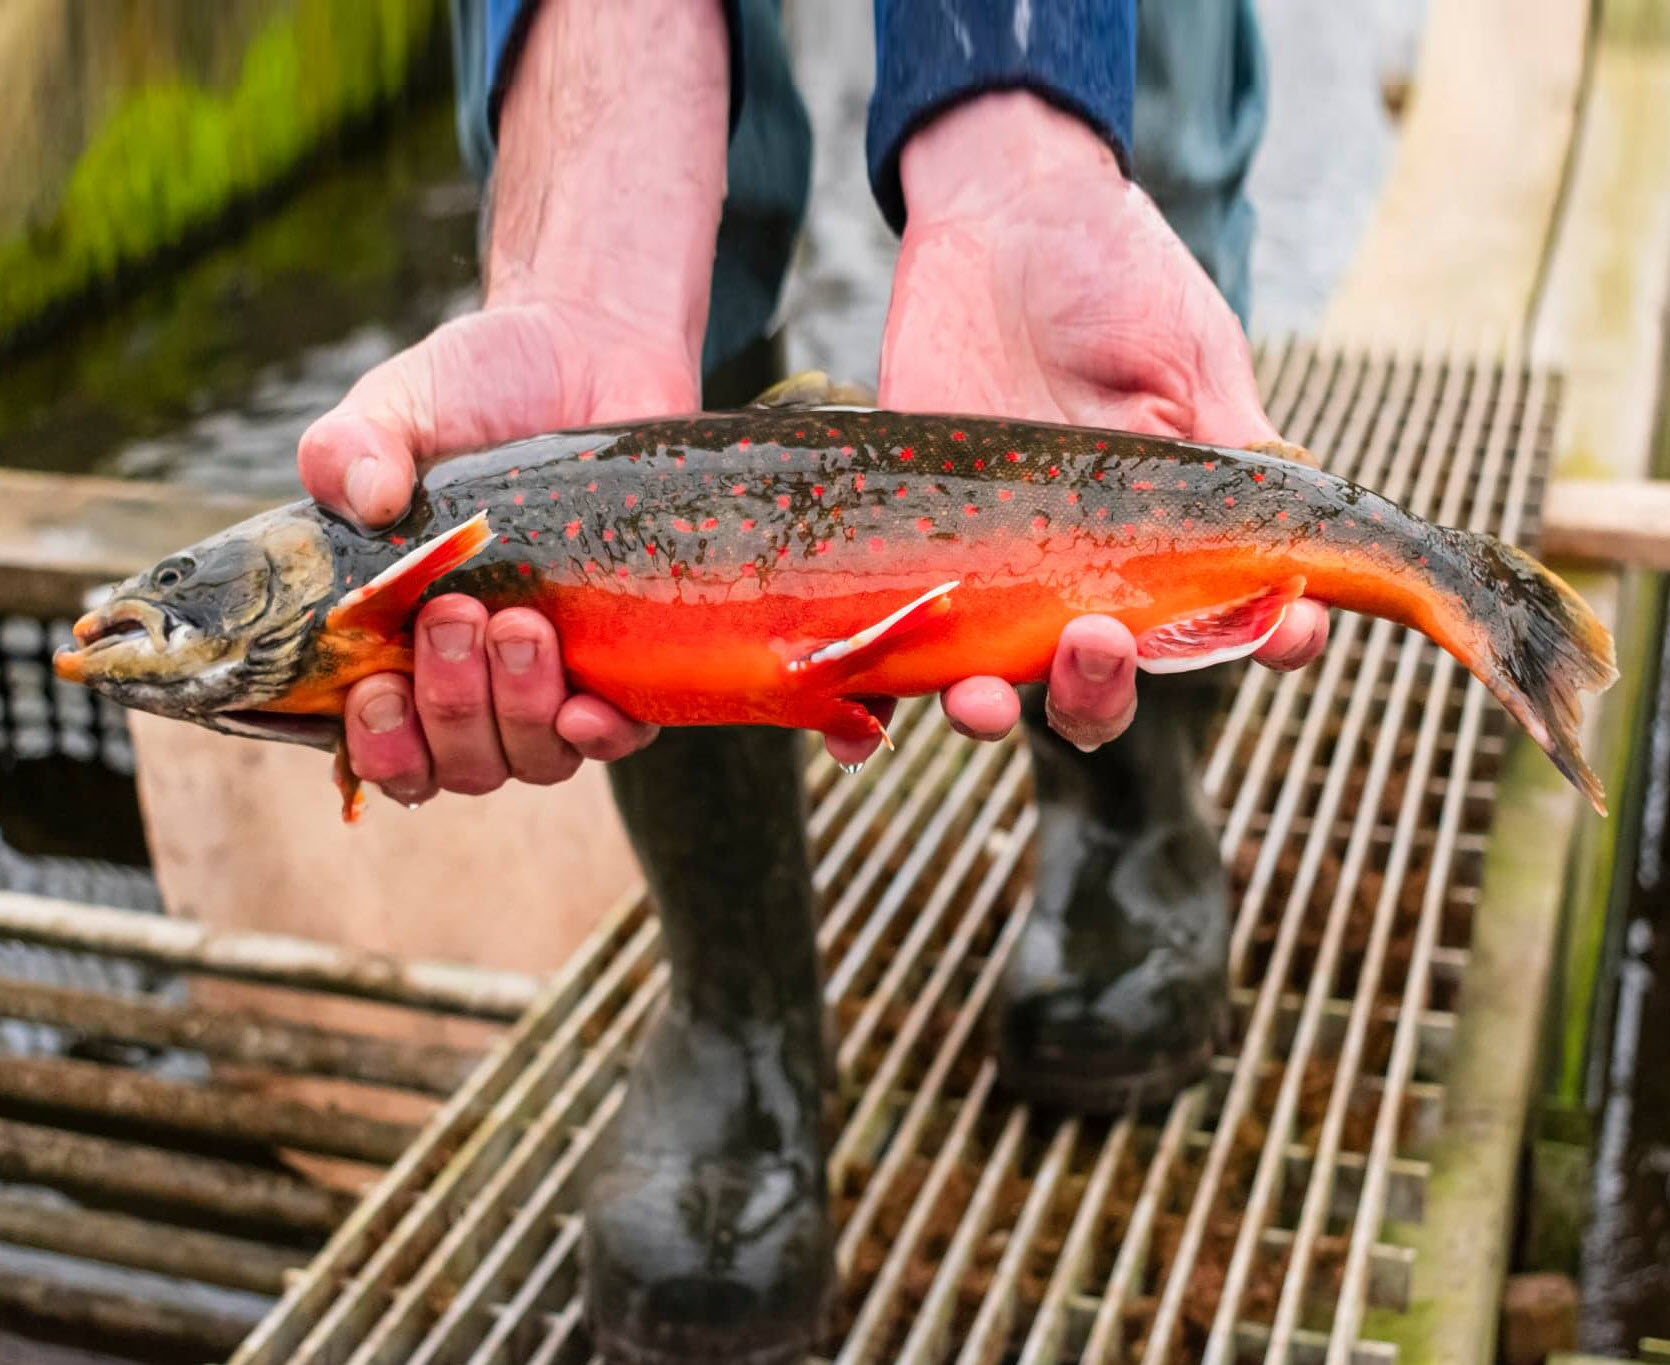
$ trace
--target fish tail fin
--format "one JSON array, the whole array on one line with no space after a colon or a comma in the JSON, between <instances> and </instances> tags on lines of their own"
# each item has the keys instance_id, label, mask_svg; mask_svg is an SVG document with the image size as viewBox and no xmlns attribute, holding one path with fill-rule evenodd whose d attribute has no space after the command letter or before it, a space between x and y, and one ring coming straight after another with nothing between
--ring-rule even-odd
<instances>
[{"instance_id":1,"label":"fish tail fin","mask_svg":"<svg viewBox=\"0 0 1670 1365\"><path fill-rule=\"evenodd\" d=\"M1578 733L1582 718L1582 693L1606 691L1618 678L1612 637L1581 596L1564 581L1522 550L1488 535L1453 532L1479 591L1475 613L1485 644L1473 670L1553 760L1560 772L1604 815L1607 811L1603 787L1581 752Z\"/></svg>"}]
</instances>

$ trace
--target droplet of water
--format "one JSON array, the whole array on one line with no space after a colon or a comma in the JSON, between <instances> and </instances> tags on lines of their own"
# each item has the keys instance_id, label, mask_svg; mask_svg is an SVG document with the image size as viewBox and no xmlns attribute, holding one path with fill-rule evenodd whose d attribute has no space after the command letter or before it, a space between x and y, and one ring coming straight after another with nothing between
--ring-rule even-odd
<instances>
[{"instance_id":1,"label":"droplet of water","mask_svg":"<svg viewBox=\"0 0 1670 1365\"><path fill-rule=\"evenodd\" d=\"M846 762L838 765L844 773L850 776L858 774L864 766L863 761L847 764Z\"/></svg>"},{"instance_id":2,"label":"droplet of water","mask_svg":"<svg viewBox=\"0 0 1670 1365\"><path fill-rule=\"evenodd\" d=\"M417 802L409 802L404 806L408 811L415 812L421 808L421 803Z\"/></svg>"}]
</instances>

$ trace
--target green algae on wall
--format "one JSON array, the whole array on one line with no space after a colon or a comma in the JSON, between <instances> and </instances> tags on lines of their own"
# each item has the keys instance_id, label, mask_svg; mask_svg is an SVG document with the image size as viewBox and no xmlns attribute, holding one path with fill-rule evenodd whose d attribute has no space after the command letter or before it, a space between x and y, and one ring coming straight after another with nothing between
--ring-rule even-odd
<instances>
[{"instance_id":1,"label":"green algae on wall","mask_svg":"<svg viewBox=\"0 0 1670 1365\"><path fill-rule=\"evenodd\" d=\"M252 36L232 88L220 92L184 79L145 85L124 97L89 142L73 168L56 211L45 224L26 226L0 245L0 345L67 301L114 280L120 272L212 225L234 205L278 182L336 130L371 112L404 89L439 32L443 0L287 0Z\"/></svg>"}]
</instances>

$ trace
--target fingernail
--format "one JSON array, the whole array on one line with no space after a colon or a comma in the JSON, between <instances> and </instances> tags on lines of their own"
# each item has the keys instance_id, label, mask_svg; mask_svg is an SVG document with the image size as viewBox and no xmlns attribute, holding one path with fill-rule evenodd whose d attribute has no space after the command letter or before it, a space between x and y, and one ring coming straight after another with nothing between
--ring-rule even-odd
<instances>
[{"instance_id":1,"label":"fingernail","mask_svg":"<svg viewBox=\"0 0 1670 1365\"><path fill-rule=\"evenodd\" d=\"M443 622L428 627L428 635L431 646L437 655L444 660L456 662L467 658L474 644L475 630L472 625L462 622Z\"/></svg>"},{"instance_id":2,"label":"fingernail","mask_svg":"<svg viewBox=\"0 0 1670 1365\"><path fill-rule=\"evenodd\" d=\"M495 653L502 667L509 673L520 674L527 672L533 665L537 652L537 647L534 642L523 640L504 640L495 644Z\"/></svg>"},{"instance_id":3,"label":"fingernail","mask_svg":"<svg viewBox=\"0 0 1670 1365\"><path fill-rule=\"evenodd\" d=\"M346 477L344 487L350 511L362 522L368 525L374 524L379 518L380 509L377 502L380 479L378 458L370 455L362 455L356 459L350 468Z\"/></svg>"},{"instance_id":4,"label":"fingernail","mask_svg":"<svg viewBox=\"0 0 1670 1365\"><path fill-rule=\"evenodd\" d=\"M361 718L367 730L376 734L386 734L399 728L406 720L407 708L404 697L397 693L383 693L372 698L362 709Z\"/></svg>"},{"instance_id":5,"label":"fingernail","mask_svg":"<svg viewBox=\"0 0 1670 1365\"><path fill-rule=\"evenodd\" d=\"M1102 682L1107 680L1115 671L1115 661L1104 654L1079 649L1074 652L1074 665L1082 677L1092 682Z\"/></svg>"}]
</instances>

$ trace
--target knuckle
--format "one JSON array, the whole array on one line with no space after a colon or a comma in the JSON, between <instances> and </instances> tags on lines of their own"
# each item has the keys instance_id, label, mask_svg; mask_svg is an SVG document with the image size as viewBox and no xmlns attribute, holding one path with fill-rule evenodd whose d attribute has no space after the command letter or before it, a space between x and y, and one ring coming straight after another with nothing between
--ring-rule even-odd
<instances>
[{"instance_id":1,"label":"knuckle","mask_svg":"<svg viewBox=\"0 0 1670 1365\"><path fill-rule=\"evenodd\" d=\"M489 794L503 785L508 775L504 772L478 768L467 768L461 771L449 772L443 775L440 784L443 789L456 794L468 796L481 796Z\"/></svg>"},{"instance_id":2,"label":"knuckle","mask_svg":"<svg viewBox=\"0 0 1670 1365\"><path fill-rule=\"evenodd\" d=\"M438 686L431 684L419 686L416 693L417 705L425 724L449 727L478 722L487 712L487 699L485 687Z\"/></svg>"}]
</instances>

